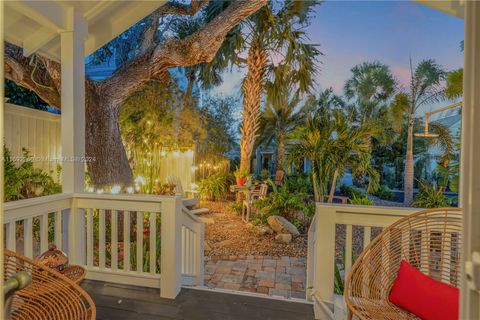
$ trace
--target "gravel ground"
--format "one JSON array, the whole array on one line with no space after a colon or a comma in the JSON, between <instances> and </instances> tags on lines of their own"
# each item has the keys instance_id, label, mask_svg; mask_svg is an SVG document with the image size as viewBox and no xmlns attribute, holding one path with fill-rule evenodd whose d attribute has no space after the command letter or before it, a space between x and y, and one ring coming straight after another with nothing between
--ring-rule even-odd
<instances>
[{"instance_id":1,"label":"gravel ground","mask_svg":"<svg viewBox=\"0 0 480 320\"><path fill-rule=\"evenodd\" d=\"M307 238L306 234L302 234L294 239L291 243L287 244L276 243L273 235L268 235L260 236L255 233L251 226L241 221L240 216L229 210L229 201L205 202L199 206L209 208L211 212L198 216L208 222L205 225L205 240L208 245L205 251L205 256L238 256L257 255L277 257L285 256L294 257L304 257L307 253Z\"/></svg>"}]
</instances>

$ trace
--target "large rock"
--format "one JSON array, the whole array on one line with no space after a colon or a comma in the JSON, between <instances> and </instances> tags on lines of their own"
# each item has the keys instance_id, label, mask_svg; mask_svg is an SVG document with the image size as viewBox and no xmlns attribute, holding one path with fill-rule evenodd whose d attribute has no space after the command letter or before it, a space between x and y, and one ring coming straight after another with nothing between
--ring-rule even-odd
<instances>
[{"instance_id":1,"label":"large rock","mask_svg":"<svg viewBox=\"0 0 480 320\"><path fill-rule=\"evenodd\" d=\"M287 233L285 234L279 234L275 236L275 240L278 242L285 243L289 244L292 240L292 234Z\"/></svg>"},{"instance_id":2,"label":"large rock","mask_svg":"<svg viewBox=\"0 0 480 320\"><path fill-rule=\"evenodd\" d=\"M264 225L254 226L254 230L259 236L263 236L267 234L273 234L273 230L269 227Z\"/></svg>"},{"instance_id":3,"label":"large rock","mask_svg":"<svg viewBox=\"0 0 480 320\"><path fill-rule=\"evenodd\" d=\"M268 217L267 221L270 226L275 232L279 234L283 234L287 233L293 235L291 236L296 236L300 235L299 231L298 230L295 226L283 217L278 215L274 215L269 217Z\"/></svg>"}]
</instances>

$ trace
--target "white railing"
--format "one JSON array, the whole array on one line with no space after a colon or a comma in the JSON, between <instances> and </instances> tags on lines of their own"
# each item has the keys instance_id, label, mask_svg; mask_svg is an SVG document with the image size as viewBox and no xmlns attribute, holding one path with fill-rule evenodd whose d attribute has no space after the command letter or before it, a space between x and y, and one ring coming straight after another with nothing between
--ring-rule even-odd
<instances>
[{"instance_id":1,"label":"white railing","mask_svg":"<svg viewBox=\"0 0 480 320\"><path fill-rule=\"evenodd\" d=\"M204 227L202 222L183 208L181 198L146 195L76 194L61 194L6 203L4 207L5 217L6 247L32 258L47 249L49 242L53 242L68 254L70 263L84 265L87 269L87 279L159 288L162 297L173 298L177 295L182 285L203 285L203 245Z\"/></svg>"},{"instance_id":2,"label":"white railing","mask_svg":"<svg viewBox=\"0 0 480 320\"><path fill-rule=\"evenodd\" d=\"M342 250L342 248L336 248L336 231L338 225L343 225L345 232L344 247L344 274L348 273L352 266L353 248L353 227L363 229L362 249L372 240L372 228L385 228L401 218L419 210L419 209L391 207L365 206L326 204L316 204L316 213L309 230L308 239L307 278L307 299L314 300L316 319L333 319L334 290L335 276L336 250Z\"/></svg>"}]
</instances>

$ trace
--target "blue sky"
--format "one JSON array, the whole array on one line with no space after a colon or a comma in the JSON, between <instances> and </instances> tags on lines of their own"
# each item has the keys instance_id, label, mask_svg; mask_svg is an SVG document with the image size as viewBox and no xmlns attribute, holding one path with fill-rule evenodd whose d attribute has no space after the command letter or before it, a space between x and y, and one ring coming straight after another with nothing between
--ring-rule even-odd
<instances>
[{"instance_id":1,"label":"blue sky","mask_svg":"<svg viewBox=\"0 0 480 320\"><path fill-rule=\"evenodd\" d=\"M320 44L320 49L325 55L321 57L322 65L317 81L321 90L332 86L341 95L344 82L350 77L350 69L355 65L365 61L372 61L377 60L390 66L392 71L404 86L408 85L408 81L410 73L409 60L411 56L414 63L431 57L448 70L459 68L463 66L463 55L460 49L460 43L463 39L463 20L445 14L410 1L327 1L317 8L317 13L308 31L312 43ZM238 91L246 70L235 70L224 75L224 84L214 90L214 93L224 93L231 94Z\"/></svg>"}]
</instances>

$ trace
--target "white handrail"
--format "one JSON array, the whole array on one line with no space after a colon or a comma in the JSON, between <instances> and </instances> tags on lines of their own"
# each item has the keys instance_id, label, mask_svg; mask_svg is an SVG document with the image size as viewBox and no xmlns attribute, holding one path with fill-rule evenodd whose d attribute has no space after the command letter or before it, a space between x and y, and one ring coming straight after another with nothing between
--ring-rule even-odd
<instances>
[{"instance_id":1,"label":"white handrail","mask_svg":"<svg viewBox=\"0 0 480 320\"><path fill-rule=\"evenodd\" d=\"M321 314L316 314L316 319L332 319L332 313L328 311L325 307L327 305L333 308L335 272L336 228L337 225L346 225L345 252L345 273L347 273L351 267L352 263L353 231L353 226L364 228L363 247L371 241L371 230L375 227L385 228L401 218L419 210L411 208L346 205L316 203L316 213L309 229L308 251L307 264L307 298L313 300L315 304L322 302L322 306L314 309Z\"/></svg>"},{"instance_id":2,"label":"white handrail","mask_svg":"<svg viewBox=\"0 0 480 320\"><path fill-rule=\"evenodd\" d=\"M179 293L181 285L203 285L203 245L204 229L203 222L184 208L180 197L145 195L77 193L74 194L61 194L9 202L4 205L6 232L6 247L32 257L39 253L35 243L40 242L40 251L46 251L49 242L54 240L58 247L68 253L71 262L83 265L87 268L87 278L120 283L160 288L162 297L173 298ZM23 241L23 251L17 247L18 241ZM136 270L132 269L131 260L137 264ZM136 227L135 236L132 236L132 227ZM124 258L119 259L123 248ZM130 250L136 250L136 254L131 255ZM23 229L23 235L17 231ZM105 228L109 223L110 229Z\"/></svg>"}]
</instances>

